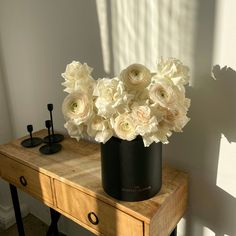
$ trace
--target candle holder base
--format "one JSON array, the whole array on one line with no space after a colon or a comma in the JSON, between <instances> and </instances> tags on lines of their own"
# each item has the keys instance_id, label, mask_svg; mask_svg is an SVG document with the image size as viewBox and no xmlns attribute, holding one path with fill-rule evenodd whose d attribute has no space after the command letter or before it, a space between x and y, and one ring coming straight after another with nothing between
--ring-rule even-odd
<instances>
[{"instance_id":1,"label":"candle holder base","mask_svg":"<svg viewBox=\"0 0 236 236\"><path fill-rule=\"evenodd\" d=\"M56 143L52 143L51 145L47 144L41 147L39 150L42 154L48 155L56 153L60 151L62 147L60 144Z\"/></svg>"},{"instance_id":2,"label":"candle holder base","mask_svg":"<svg viewBox=\"0 0 236 236\"><path fill-rule=\"evenodd\" d=\"M42 139L37 137L33 137L32 139L30 138L26 139L21 142L21 144L23 147L30 148L35 147L41 144L43 141Z\"/></svg>"}]
</instances>

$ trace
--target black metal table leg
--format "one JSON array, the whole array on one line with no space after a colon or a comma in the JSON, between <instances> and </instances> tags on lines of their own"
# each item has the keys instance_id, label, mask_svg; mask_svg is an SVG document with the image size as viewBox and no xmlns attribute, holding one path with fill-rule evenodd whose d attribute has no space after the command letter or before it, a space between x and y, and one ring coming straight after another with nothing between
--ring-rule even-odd
<instances>
[{"instance_id":1,"label":"black metal table leg","mask_svg":"<svg viewBox=\"0 0 236 236\"><path fill-rule=\"evenodd\" d=\"M18 196L17 189L14 185L10 184L10 190L13 204L14 208L15 215L17 227L18 228L18 232L19 236L25 236L24 228L22 220L20 206Z\"/></svg>"},{"instance_id":2,"label":"black metal table leg","mask_svg":"<svg viewBox=\"0 0 236 236\"><path fill-rule=\"evenodd\" d=\"M57 225L59 219L61 215L60 213L51 208L50 209L51 219L51 223L48 230L47 235L48 236L59 236L59 233Z\"/></svg>"},{"instance_id":3,"label":"black metal table leg","mask_svg":"<svg viewBox=\"0 0 236 236\"><path fill-rule=\"evenodd\" d=\"M177 236L177 225L174 230L172 232L170 236Z\"/></svg>"}]
</instances>

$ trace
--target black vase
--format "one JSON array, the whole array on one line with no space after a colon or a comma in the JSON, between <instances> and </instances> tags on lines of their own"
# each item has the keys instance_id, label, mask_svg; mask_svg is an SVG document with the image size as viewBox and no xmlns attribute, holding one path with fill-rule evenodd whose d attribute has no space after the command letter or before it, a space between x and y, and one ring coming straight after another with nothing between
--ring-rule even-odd
<instances>
[{"instance_id":1,"label":"black vase","mask_svg":"<svg viewBox=\"0 0 236 236\"><path fill-rule=\"evenodd\" d=\"M122 140L114 137L104 144L101 144L101 155L102 177L102 183L104 191L109 195L119 200L128 201L141 201L152 197L158 193L162 184L162 143L154 143L145 148L141 136L139 137L131 141Z\"/></svg>"}]
</instances>

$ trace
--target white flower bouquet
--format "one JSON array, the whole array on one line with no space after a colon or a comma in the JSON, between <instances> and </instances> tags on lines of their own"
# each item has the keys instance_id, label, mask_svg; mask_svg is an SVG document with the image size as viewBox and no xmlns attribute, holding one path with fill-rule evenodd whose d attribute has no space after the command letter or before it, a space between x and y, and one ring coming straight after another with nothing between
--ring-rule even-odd
<instances>
[{"instance_id":1,"label":"white flower bouquet","mask_svg":"<svg viewBox=\"0 0 236 236\"><path fill-rule=\"evenodd\" d=\"M185 86L189 81L189 69L178 60L173 58L169 58L166 60L161 59L157 66L157 71L153 73L143 65L139 64L133 64L124 69L116 78L104 78L96 80L92 78L91 74L92 70L86 63L82 64L75 61L67 65L66 70L61 76L66 80L61 84L65 87L64 91L70 94L63 100L62 109L66 121L65 126L70 136L79 140L85 136L89 136L93 138L98 142L105 143L113 136L130 141L134 139L138 136L142 136L144 146L148 146L154 142L168 143L168 138L173 132L182 132L182 128L186 125L189 120L187 114L190 104L190 99L185 97Z\"/></svg>"}]
</instances>

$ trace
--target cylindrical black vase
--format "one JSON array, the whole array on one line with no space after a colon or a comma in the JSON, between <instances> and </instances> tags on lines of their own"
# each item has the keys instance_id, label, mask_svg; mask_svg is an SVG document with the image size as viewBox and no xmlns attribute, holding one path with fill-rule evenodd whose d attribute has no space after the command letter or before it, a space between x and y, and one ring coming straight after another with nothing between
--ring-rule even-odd
<instances>
[{"instance_id":1,"label":"cylindrical black vase","mask_svg":"<svg viewBox=\"0 0 236 236\"><path fill-rule=\"evenodd\" d=\"M102 176L102 183L104 191L111 196L117 199L125 201L141 201L152 197L159 192L162 184L162 143L153 143L148 147L144 147L143 141L141 137L139 137L131 141L123 140L113 137L106 143L101 145L101 154Z\"/></svg>"}]
</instances>

